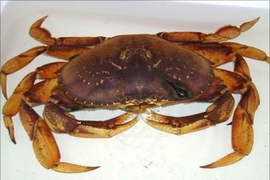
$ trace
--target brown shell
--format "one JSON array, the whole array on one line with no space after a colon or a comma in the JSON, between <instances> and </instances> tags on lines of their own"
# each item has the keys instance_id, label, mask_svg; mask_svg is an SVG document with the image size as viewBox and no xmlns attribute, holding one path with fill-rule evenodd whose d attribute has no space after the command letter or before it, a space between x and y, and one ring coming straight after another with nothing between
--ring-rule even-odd
<instances>
[{"instance_id":1,"label":"brown shell","mask_svg":"<svg viewBox=\"0 0 270 180\"><path fill-rule=\"evenodd\" d=\"M138 104L148 102L149 100L162 101L179 101L193 98L199 95L207 89L212 80L213 72L208 60L201 56L188 50L182 48L172 43L152 35L123 35L114 37L97 46L76 58L62 68L59 72L59 83L64 92L71 98L76 101L88 105L100 105L126 102L131 101Z\"/></svg>"}]
</instances>

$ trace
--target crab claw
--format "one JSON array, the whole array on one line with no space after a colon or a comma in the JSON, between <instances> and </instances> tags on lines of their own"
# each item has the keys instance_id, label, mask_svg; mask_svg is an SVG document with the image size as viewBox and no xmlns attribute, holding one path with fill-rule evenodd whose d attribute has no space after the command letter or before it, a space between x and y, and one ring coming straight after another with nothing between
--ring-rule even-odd
<instances>
[{"instance_id":1,"label":"crab claw","mask_svg":"<svg viewBox=\"0 0 270 180\"><path fill-rule=\"evenodd\" d=\"M69 173L74 173L85 172L93 170L98 168L98 166L96 167L83 166L64 162L60 162L60 152L53 135L49 127L46 123L46 122L42 120L38 120L35 125L35 130L33 140L33 146L35 154L37 158L41 165L45 168L54 170L58 172Z\"/></svg>"},{"instance_id":2,"label":"crab claw","mask_svg":"<svg viewBox=\"0 0 270 180\"><path fill-rule=\"evenodd\" d=\"M58 133L67 133L73 136L79 137L92 138L106 138L111 137L120 133L134 126L138 121L135 114L131 113L127 113L108 120L102 121L84 121L75 119L75 117L67 112L66 112L61 108L50 102L46 104L43 115L45 119L51 130Z\"/></svg>"},{"instance_id":3,"label":"crab claw","mask_svg":"<svg viewBox=\"0 0 270 180\"><path fill-rule=\"evenodd\" d=\"M254 132L252 127L253 123L254 117L255 112L260 102L259 97L258 91L257 90L253 83L249 82L247 91L243 94L241 99L238 105L235 110L232 123L232 144L233 152L210 164L201 167L204 168L213 168L225 166L232 164L237 162L250 153L252 149L254 141Z\"/></svg>"}]
</instances>

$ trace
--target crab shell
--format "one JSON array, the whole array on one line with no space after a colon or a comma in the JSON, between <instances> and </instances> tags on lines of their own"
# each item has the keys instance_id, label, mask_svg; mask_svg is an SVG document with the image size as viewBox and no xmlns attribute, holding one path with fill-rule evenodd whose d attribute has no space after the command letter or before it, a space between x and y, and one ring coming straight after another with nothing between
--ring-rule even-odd
<instances>
[{"instance_id":1,"label":"crab shell","mask_svg":"<svg viewBox=\"0 0 270 180\"><path fill-rule=\"evenodd\" d=\"M123 108L126 106L140 106L154 104L162 104L172 102L178 102L182 100L191 100L201 95L210 85L213 78L213 71L209 61L204 57L155 36L147 35L122 35L110 39L91 50L75 58L69 63L64 66L59 72L59 83L65 94L73 100L85 106L93 106L97 107L106 105L109 106L120 106Z\"/></svg>"}]
</instances>

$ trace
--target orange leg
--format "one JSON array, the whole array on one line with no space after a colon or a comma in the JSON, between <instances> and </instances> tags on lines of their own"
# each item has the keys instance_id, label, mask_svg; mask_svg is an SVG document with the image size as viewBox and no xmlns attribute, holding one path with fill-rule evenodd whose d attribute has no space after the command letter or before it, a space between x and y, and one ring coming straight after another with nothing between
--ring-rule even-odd
<instances>
[{"instance_id":1,"label":"orange leg","mask_svg":"<svg viewBox=\"0 0 270 180\"><path fill-rule=\"evenodd\" d=\"M166 32L158 33L157 36L169 41L176 43L180 46L200 54L208 59L213 63L213 67L215 67L228 62L233 61L237 59L239 55L250 58L263 61L270 63L270 57L266 53L261 50L254 47L249 46L233 42L221 42L236 38L238 36L243 32L251 28L260 18L255 19L244 23L238 27L228 25L220 28L214 33L207 34L199 32Z\"/></svg>"},{"instance_id":2,"label":"orange leg","mask_svg":"<svg viewBox=\"0 0 270 180\"><path fill-rule=\"evenodd\" d=\"M234 100L231 94L227 93L226 93L216 100L214 104L210 106L209 106L205 112L189 116L181 117L174 117L161 115L156 113L152 111L148 111L148 112L145 117L146 123L155 128L163 131L179 135L197 131L201 130L225 121L230 117L233 110L234 102Z\"/></svg>"},{"instance_id":3,"label":"orange leg","mask_svg":"<svg viewBox=\"0 0 270 180\"><path fill-rule=\"evenodd\" d=\"M52 37L50 31L42 27L41 26L47 17L47 16L44 17L38 20L30 27L30 31L29 32L32 37L38 41L44 44L48 45L46 53L52 56L67 60L70 60L86 51L90 49L96 45L99 44L105 40L105 37L62 37L56 38Z\"/></svg>"},{"instance_id":4,"label":"orange leg","mask_svg":"<svg viewBox=\"0 0 270 180\"><path fill-rule=\"evenodd\" d=\"M201 167L204 168L214 168L229 165L235 163L240 160L251 152L253 145L254 138L253 135L253 129L252 127L254 119L254 115L257 108L259 104L259 95L254 84L250 82L248 85L248 89L244 92L240 101L234 113L232 124L232 144L233 152L214 162L210 164Z\"/></svg>"},{"instance_id":5,"label":"orange leg","mask_svg":"<svg viewBox=\"0 0 270 180\"><path fill-rule=\"evenodd\" d=\"M228 92L216 100L215 103L207 108L206 112L201 113L194 115L183 117L173 117L161 115L150 110L146 116L145 115L146 123L155 128L160 130L178 135L197 131L201 130L225 121L230 117L233 110L234 99ZM232 125L232 144L233 152L218 160L212 163L201 167L204 168L215 168L224 166L232 164L238 161L250 153L253 145L253 131L252 127L254 114L258 106L259 102L258 94L254 85L250 82L249 88L242 96L242 98L236 109L234 113Z\"/></svg>"},{"instance_id":6,"label":"orange leg","mask_svg":"<svg viewBox=\"0 0 270 180\"><path fill-rule=\"evenodd\" d=\"M246 31L252 27L259 19L260 18L256 18L256 19L244 23L239 27L228 25L220 28L214 33L207 34L199 32L161 32L156 35L166 40L173 42L198 42L202 43L219 42L229 40L235 38L241 34L242 32Z\"/></svg>"},{"instance_id":7,"label":"orange leg","mask_svg":"<svg viewBox=\"0 0 270 180\"><path fill-rule=\"evenodd\" d=\"M30 138L33 142L33 148L36 156L38 160L43 167L47 169L51 169L55 171L66 173L76 173L90 171L96 169L98 167L92 167L79 165L60 161L61 155L58 146L49 126L46 123L33 109L24 102L22 102L20 106L20 118L24 127L26 130Z\"/></svg>"},{"instance_id":8,"label":"orange leg","mask_svg":"<svg viewBox=\"0 0 270 180\"><path fill-rule=\"evenodd\" d=\"M76 120L72 115L66 112L62 109L52 103L47 103L45 107L43 115L45 120L49 126L52 131L59 133L67 133L73 136L91 138L106 138L111 137L124 131L130 128L138 122L135 114L131 113L126 113L117 117L104 121L90 121L92 120L84 121Z\"/></svg>"},{"instance_id":9,"label":"orange leg","mask_svg":"<svg viewBox=\"0 0 270 180\"><path fill-rule=\"evenodd\" d=\"M13 123L12 116L16 115L18 113L21 100L22 100L23 93L33 85L35 80L36 74L36 72L31 72L33 73L30 73L26 76L23 79L18 85L16 89L15 89L13 93L7 100L4 105L2 109L3 118L5 125L9 132L10 138L14 143L16 143L15 139Z\"/></svg>"},{"instance_id":10,"label":"orange leg","mask_svg":"<svg viewBox=\"0 0 270 180\"><path fill-rule=\"evenodd\" d=\"M242 56L262 61L270 62L268 57L265 52L256 48L249 46L231 42L229 43L225 42L227 43L204 43L206 44L200 43L179 43L178 45L186 49L188 49L201 55L205 57L213 63L212 66L215 67L224 64L228 62L234 61L238 58L242 58L238 56Z\"/></svg>"},{"instance_id":11,"label":"orange leg","mask_svg":"<svg viewBox=\"0 0 270 180\"><path fill-rule=\"evenodd\" d=\"M228 47L238 54L245 57L262 61L266 61L266 62L270 63L270 58L266 53L261 50L254 47L249 46L237 43L231 42L224 42L222 44Z\"/></svg>"},{"instance_id":12,"label":"orange leg","mask_svg":"<svg viewBox=\"0 0 270 180\"><path fill-rule=\"evenodd\" d=\"M35 72L36 76L44 80L28 88L20 95L19 99L20 101L18 109L21 121L29 137L33 142L33 146L36 157L42 166L45 168L60 172L76 173L94 170L99 167L83 166L60 161L61 155L58 146L52 133L52 131L59 133L66 133L73 136L91 138L107 138L120 133L132 127L138 121L135 114L130 113L126 113L120 116L104 121L83 121L77 120L70 114L64 110L69 108L69 106L76 109L82 108L81 107L68 99L64 95L59 89L55 72L66 63L51 63L38 68ZM44 120L33 110L32 106L39 104L45 104L45 108L43 114ZM63 109L59 107L63 103ZM49 102L51 98L53 102Z\"/></svg>"},{"instance_id":13,"label":"orange leg","mask_svg":"<svg viewBox=\"0 0 270 180\"><path fill-rule=\"evenodd\" d=\"M84 108L67 98L59 88L56 78L46 80L42 81L36 84L29 89L24 94L23 102L31 106L42 104L46 104L43 115L47 123L54 132L61 133L67 133L75 136L86 137L109 137L118 134L134 125L137 121L137 120L132 113L127 113L113 119L105 121L80 121L76 120L73 116L65 111L70 110L78 110ZM28 114L27 111L21 115ZM28 124L25 120L23 124ZM31 132L27 134L33 134ZM32 114L30 110L29 113ZM26 119L31 119L30 117ZM29 129L28 127L24 129Z\"/></svg>"},{"instance_id":14,"label":"orange leg","mask_svg":"<svg viewBox=\"0 0 270 180\"><path fill-rule=\"evenodd\" d=\"M254 115L260 102L260 98L256 88L251 81L251 79L248 66L240 54L236 54L235 68L234 71L239 74L246 79L247 83L235 82L231 81L228 75L225 75L226 71L216 70L215 73L217 77L221 78L231 92L239 90L242 96L240 101L237 106L235 110L232 122L232 144L233 152L214 162L207 165L201 167L206 168L214 168L229 165L234 163L240 160L245 156L246 156L251 152L253 145L253 130L252 126L254 122Z\"/></svg>"},{"instance_id":15,"label":"orange leg","mask_svg":"<svg viewBox=\"0 0 270 180\"><path fill-rule=\"evenodd\" d=\"M248 68L245 62L242 58L237 58L235 69L237 73L242 75L241 77L246 77L246 83L239 81L233 81L231 80L233 76L230 76L227 71L221 70L216 70L215 72L216 76L223 80L223 82L228 88L228 90L232 92L240 90L242 96L240 101L237 106L234 112L232 123L232 144L233 152L214 162L207 165L201 167L206 168L213 168L220 167L232 164L240 160L245 156L246 156L251 152L253 145L253 129L252 127L254 119L254 115L260 102L260 98L256 88L250 80L251 80ZM236 78L236 80L240 78Z\"/></svg>"},{"instance_id":16,"label":"orange leg","mask_svg":"<svg viewBox=\"0 0 270 180\"><path fill-rule=\"evenodd\" d=\"M50 102L46 103L43 115L45 120L45 122L26 102L22 101L20 108L20 119L30 138L33 142L33 146L36 157L40 163L44 168L51 169L55 171L67 173L74 173L90 171L95 169L99 167L93 167L78 165L60 161L61 155L58 146L52 133L52 131L59 133L67 133L74 136L78 137L95 138L107 138L113 136L122 132L132 127L138 121L135 114L130 113L126 113L120 116L104 121L81 121L77 120L70 114L66 112L62 109L56 105Z\"/></svg>"},{"instance_id":17,"label":"orange leg","mask_svg":"<svg viewBox=\"0 0 270 180\"><path fill-rule=\"evenodd\" d=\"M2 111L3 115L3 119L5 123L6 128L8 129L11 140L15 143L15 139L13 123L12 117L16 115L19 111L20 107L20 103L21 101L24 96L26 100L31 101L28 99L29 95L25 97L26 92L34 94L37 96L42 97L43 102L47 101L50 95L50 93L57 85L56 78L55 80L56 75L56 71L62 67L65 63L66 62L55 62L57 63L53 63L38 67L36 71L30 73L23 78L23 79L17 86L10 97L8 98L3 107ZM48 79L34 85L34 83L37 78L46 79ZM38 87L42 87L43 88L42 92L41 90L37 91ZM44 84L48 84L45 87ZM36 102L40 104L42 102Z\"/></svg>"},{"instance_id":18,"label":"orange leg","mask_svg":"<svg viewBox=\"0 0 270 180\"><path fill-rule=\"evenodd\" d=\"M93 46L98 44L104 41L107 38L103 37L99 36L100 37L64 37L56 38L52 37L50 31L40 26L42 25L42 24L48 16L45 16L33 23L31 27L30 28L29 34L35 39L44 44L50 45L65 46Z\"/></svg>"},{"instance_id":19,"label":"orange leg","mask_svg":"<svg viewBox=\"0 0 270 180\"><path fill-rule=\"evenodd\" d=\"M217 81L226 86L229 92L222 95L216 100L214 104L207 108L206 112L190 116L182 117L172 117L160 115L153 112L148 113L146 117L146 122L150 125L160 130L176 134L185 134L203 129L225 121L229 118L233 110L233 99L230 93L232 93L236 91L241 93L242 97L234 112L232 123L232 144L233 152L210 164L201 167L204 168L213 168L220 167L232 164L238 161L251 152L253 144L253 128L252 128L255 112L259 104L260 98L255 86L250 80L250 76L248 68L243 58L239 55L236 60L235 73L225 70L217 69L213 70ZM201 97L201 100L207 99L207 93L212 92L211 88L218 88L213 85L206 94Z\"/></svg>"},{"instance_id":20,"label":"orange leg","mask_svg":"<svg viewBox=\"0 0 270 180\"><path fill-rule=\"evenodd\" d=\"M8 75L17 71L28 65L30 63L38 56L43 53L46 53L54 57L57 57L66 60L70 60L79 55L90 49L96 45L104 41L106 39L103 37L63 37L57 38L51 37L51 33L47 29L40 27L43 22L47 17L47 16L36 21L31 27L29 32L32 37L49 46L38 46L30 49L14 57L9 60L2 66L1 73L1 79L2 92L7 99L6 87L7 81L7 75Z\"/></svg>"}]
</instances>

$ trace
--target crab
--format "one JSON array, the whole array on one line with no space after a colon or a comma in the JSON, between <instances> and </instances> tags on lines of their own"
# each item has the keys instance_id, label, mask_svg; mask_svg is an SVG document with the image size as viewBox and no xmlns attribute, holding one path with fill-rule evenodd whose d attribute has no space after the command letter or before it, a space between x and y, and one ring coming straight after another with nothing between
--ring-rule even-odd
<instances>
[{"instance_id":1,"label":"crab","mask_svg":"<svg viewBox=\"0 0 270 180\"><path fill-rule=\"evenodd\" d=\"M66 37L54 38L49 31L41 26L47 17L45 16L33 23L30 29L30 34L34 39L46 45L34 47L12 58L3 65L1 71L1 79L2 93L7 100L2 109L4 123L9 132L10 139L16 144L12 117L19 114L23 126L33 144L33 148L37 159L44 168L60 172L76 173L90 171L99 167L97 166L86 166L60 161L60 151L54 137L53 133L63 133L78 137L91 138L109 138L133 127L138 121L138 115L142 114L145 122L156 129L178 135L199 131L226 121L232 116L231 128L232 142L232 152L218 160L207 165L201 166L203 168L215 168L230 165L240 160L251 152L253 144L253 129L254 115L260 101L258 91L253 83L245 57L262 61L270 62L269 56L263 51L251 46L227 41L235 38L252 27L260 18L255 19L244 23L239 27L228 25L219 28L215 33L187 32L162 32L155 34L138 34L120 35L113 37ZM7 75L16 72L26 66L42 53L65 61L49 63L39 67L25 76L19 83L9 98L7 94ZM193 115L178 117L163 115L156 112L152 109L161 106L168 106L180 103L190 103L195 102L214 102L204 112ZM126 112L121 115L105 120L78 120L71 112L90 108L121 109ZM222 69L218 66L230 62L234 63L233 71ZM37 113L33 107L44 104L44 110L42 116ZM232 94L237 93L242 96L239 102L234 109L235 101Z\"/></svg>"}]
</instances>

